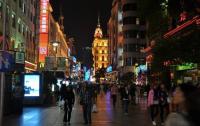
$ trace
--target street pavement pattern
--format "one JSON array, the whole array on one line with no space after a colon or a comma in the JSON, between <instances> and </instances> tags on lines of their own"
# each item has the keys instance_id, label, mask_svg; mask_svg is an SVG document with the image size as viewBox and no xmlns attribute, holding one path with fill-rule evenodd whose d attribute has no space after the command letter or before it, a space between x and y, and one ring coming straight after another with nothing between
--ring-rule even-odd
<instances>
[{"instance_id":1,"label":"street pavement pattern","mask_svg":"<svg viewBox=\"0 0 200 126\"><path fill-rule=\"evenodd\" d=\"M151 123L146 107L146 102L144 99L140 99L138 105L130 105L129 108L129 113L128 115L124 115L122 108L121 102L122 101L118 100L116 108L113 108L109 93L108 93L102 97L98 97L97 105L98 109L98 113L93 113L92 116L92 122L91 126L152 126ZM53 107L43 108L34 107L36 108L24 108L23 116L22 114L19 118L19 116L15 116L13 115L5 117L4 120L3 126L63 126L63 121L62 123L64 111L63 110L56 106ZM71 126L84 126L83 116L81 106L77 103L76 103L72 113Z\"/></svg>"}]
</instances>

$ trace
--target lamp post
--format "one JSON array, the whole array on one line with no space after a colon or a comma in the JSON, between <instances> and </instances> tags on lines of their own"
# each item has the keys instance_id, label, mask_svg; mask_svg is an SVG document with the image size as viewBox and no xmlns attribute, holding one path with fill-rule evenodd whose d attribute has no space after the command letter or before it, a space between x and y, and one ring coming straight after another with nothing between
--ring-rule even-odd
<instances>
[{"instance_id":1,"label":"lamp post","mask_svg":"<svg viewBox=\"0 0 200 126\"><path fill-rule=\"evenodd\" d=\"M55 52L55 56L54 54L55 58L55 63L54 66L55 64L54 69L54 76L56 76L57 64L57 57L58 47L60 43L59 41L52 41L53 49Z\"/></svg>"}]
</instances>

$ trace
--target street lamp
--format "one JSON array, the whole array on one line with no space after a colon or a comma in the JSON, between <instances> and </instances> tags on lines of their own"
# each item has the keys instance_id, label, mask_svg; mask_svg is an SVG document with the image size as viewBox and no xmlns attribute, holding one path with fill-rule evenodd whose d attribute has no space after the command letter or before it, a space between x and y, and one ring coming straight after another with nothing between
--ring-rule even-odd
<instances>
[{"instance_id":1,"label":"street lamp","mask_svg":"<svg viewBox=\"0 0 200 126\"><path fill-rule=\"evenodd\" d=\"M55 52L55 56L54 54L55 58L55 62L54 71L54 76L56 76L57 64L57 53L58 47L60 43L59 41L52 41L51 44L53 45L53 49Z\"/></svg>"}]
</instances>

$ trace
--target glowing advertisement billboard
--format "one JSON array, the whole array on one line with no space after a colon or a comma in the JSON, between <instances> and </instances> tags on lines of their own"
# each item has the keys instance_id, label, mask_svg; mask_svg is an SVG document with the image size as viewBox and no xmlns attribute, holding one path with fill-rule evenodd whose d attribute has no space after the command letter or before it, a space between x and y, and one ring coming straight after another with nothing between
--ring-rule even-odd
<instances>
[{"instance_id":1,"label":"glowing advertisement billboard","mask_svg":"<svg viewBox=\"0 0 200 126\"><path fill-rule=\"evenodd\" d=\"M24 77L24 92L25 90L24 96L27 97L39 97L40 95L40 75L38 74L25 74Z\"/></svg>"},{"instance_id":2,"label":"glowing advertisement billboard","mask_svg":"<svg viewBox=\"0 0 200 126\"><path fill-rule=\"evenodd\" d=\"M49 4L49 0L40 0L40 30L39 45L39 62L40 62L44 63L45 61L45 57L47 56L48 52L47 46L48 44L48 35L49 27L48 29L49 19L49 13L48 8Z\"/></svg>"}]
</instances>

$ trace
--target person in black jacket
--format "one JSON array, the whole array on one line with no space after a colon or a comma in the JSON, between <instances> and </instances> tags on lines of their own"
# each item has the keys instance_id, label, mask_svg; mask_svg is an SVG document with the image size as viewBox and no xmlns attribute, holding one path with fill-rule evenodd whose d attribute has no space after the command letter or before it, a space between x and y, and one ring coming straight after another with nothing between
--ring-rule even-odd
<instances>
[{"instance_id":1,"label":"person in black jacket","mask_svg":"<svg viewBox=\"0 0 200 126\"><path fill-rule=\"evenodd\" d=\"M72 110L75 100L75 95L72 88L68 86L66 89L66 92L64 94L64 102L65 100L64 106L64 110L65 112L63 121L66 125L67 122L69 126L70 124L71 114Z\"/></svg>"},{"instance_id":2,"label":"person in black jacket","mask_svg":"<svg viewBox=\"0 0 200 126\"><path fill-rule=\"evenodd\" d=\"M122 97L124 110L124 114L127 115L128 115L128 107L130 99L130 91L127 85L122 89Z\"/></svg>"}]
</instances>

